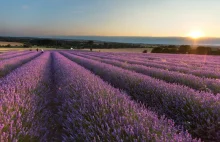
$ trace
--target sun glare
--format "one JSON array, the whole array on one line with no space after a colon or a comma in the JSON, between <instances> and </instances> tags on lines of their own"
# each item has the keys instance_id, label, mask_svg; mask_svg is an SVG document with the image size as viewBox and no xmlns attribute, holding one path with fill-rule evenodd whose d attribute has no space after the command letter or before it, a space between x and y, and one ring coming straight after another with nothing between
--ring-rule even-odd
<instances>
[{"instance_id":1,"label":"sun glare","mask_svg":"<svg viewBox=\"0 0 220 142\"><path fill-rule=\"evenodd\" d=\"M194 31L190 32L188 36L194 39L197 39L203 37L205 35L200 31Z\"/></svg>"}]
</instances>

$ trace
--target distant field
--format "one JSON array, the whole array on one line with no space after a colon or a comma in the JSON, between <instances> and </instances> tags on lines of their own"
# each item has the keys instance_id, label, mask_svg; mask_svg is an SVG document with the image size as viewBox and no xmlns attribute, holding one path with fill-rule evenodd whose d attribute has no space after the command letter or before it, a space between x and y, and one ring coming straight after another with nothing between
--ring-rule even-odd
<instances>
[{"instance_id":1,"label":"distant field","mask_svg":"<svg viewBox=\"0 0 220 142\"><path fill-rule=\"evenodd\" d=\"M93 49L93 51L108 52L128 52L126 53L130 52L137 53L141 53L145 50L148 50L146 51L151 52L152 48L123 48L119 49ZM90 50L88 49L82 49L85 50Z\"/></svg>"},{"instance_id":2,"label":"distant field","mask_svg":"<svg viewBox=\"0 0 220 142\"><path fill-rule=\"evenodd\" d=\"M1 52L14 51L18 51L31 50L29 49L34 50L36 50L38 48L40 51L40 49L47 50L55 50L55 48L50 48L40 47L28 48L3 48L5 47L1 48L0 46L0 54Z\"/></svg>"},{"instance_id":3,"label":"distant field","mask_svg":"<svg viewBox=\"0 0 220 142\"><path fill-rule=\"evenodd\" d=\"M93 51L108 52L123 52L130 53L128 52L137 53L141 53L145 50L146 50L150 53L152 49L153 48L123 48L119 49L93 49ZM35 50L38 48L38 49L51 50L56 50L58 49L52 48L39 47L35 47L33 48L0 48L0 52L15 51L17 51L30 50L30 49ZM89 51L89 49L81 49L84 50Z\"/></svg>"},{"instance_id":4,"label":"distant field","mask_svg":"<svg viewBox=\"0 0 220 142\"><path fill-rule=\"evenodd\" d=\"M23 46L23 43L15 42L10 42L0 41L0 45L3 46L10 44L12 46L17 46L15 45L19 46Z\"/></svg>"}]
</instances>

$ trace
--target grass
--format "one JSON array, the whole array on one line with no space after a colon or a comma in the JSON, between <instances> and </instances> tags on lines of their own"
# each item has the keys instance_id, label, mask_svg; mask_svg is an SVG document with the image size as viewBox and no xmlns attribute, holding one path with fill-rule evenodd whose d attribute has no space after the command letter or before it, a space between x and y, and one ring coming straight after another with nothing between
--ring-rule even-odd
<instances>
[{"instance_id":1,"label":"grass","mask_svg":"<svg viewBox=\"0 0 220 142\"><path fill-rule=\"evenodd\" d=\"M118 49L93 49L93 51L108 52L123 52L130 53L128 52L133 53L141 53L145 50L147 50L149 54L151 52L152 48L120 48ZM35 50L36 52L37 47L40 50L40 49L47 50L58 50L60 49L52 48L47 48L38 46L36 47L37 46L35 46L31 48L15 47L8 48L4 47L0 47L0 53L6 52L9 51L21 51L33 49L31 50L33 51ZM81 49L84 50L89 51L89 49ZM66 49L62 49L60 50L64 50Z\"/></svg>"},{"instance_id":2,"label":"grass","mask_svg":"<svg viewBox=\"0 0 220 142\"><path fill-rule=\"evenodd\" d=\"M35 52L38 47L39 51L41 50L39 49L48 50L57 50L54 48L47 48L39 46L37 47L28 48L20 47L13 47L9 48L5 47L0 47L0 53L6 52L9 51L23 51L32 49L33 52L35 49Z\"/></svg>"},{"instance_id":3,"label":"grass","mask_svg":"<svg viewBox=\"0 0 220 142\"><path fill-rule=\"evenodd\" d=\"M93 49L93 51L97 51L98 53L98 51L103 52L123 52L130 53L128 52L137 53L141 53L145 50L147 50L149 54L151 52L152 48L120 48L118 49ZM84 50L88 50L89 52L89 49L82 49Z\"/></svg>"}]
</instances>

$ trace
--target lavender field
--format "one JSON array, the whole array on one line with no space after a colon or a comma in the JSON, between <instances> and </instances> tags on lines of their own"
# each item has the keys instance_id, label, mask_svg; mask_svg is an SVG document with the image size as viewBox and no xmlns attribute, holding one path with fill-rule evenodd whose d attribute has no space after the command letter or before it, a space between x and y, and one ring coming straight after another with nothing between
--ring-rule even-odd
<instances>
[{"instance_id":1,"label":"lavender field","mask_svg":"<svg viewBox=\"0 0 220 142\"><path fill-rule=\"evenodd\" d=\"M47 51L43 53L34 51L6 52L0 54L0 142L53 141L121 141L119 142L127 141L174 142L210 141L217 142L220 140L220 56L168 54L116 53L58 50L56 51Z\"/></svg>"}]
</instances>

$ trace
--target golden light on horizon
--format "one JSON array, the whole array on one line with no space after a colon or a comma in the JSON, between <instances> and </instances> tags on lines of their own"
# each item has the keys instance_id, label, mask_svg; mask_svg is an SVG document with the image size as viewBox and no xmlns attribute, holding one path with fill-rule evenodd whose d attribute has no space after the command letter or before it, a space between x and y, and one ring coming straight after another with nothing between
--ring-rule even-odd
<instances>
[{"instance_id":1,"label":"golden light on horizon","mask_svg":"<svg viewBox=\"0 0 220 142\"><path fill-rule=\"evenodd\" d=\"M188 34L188 35L190 38L197 39L203 37L204 37L204 33L200 31L193 31Z\"/></svg>"}]
</instances>

